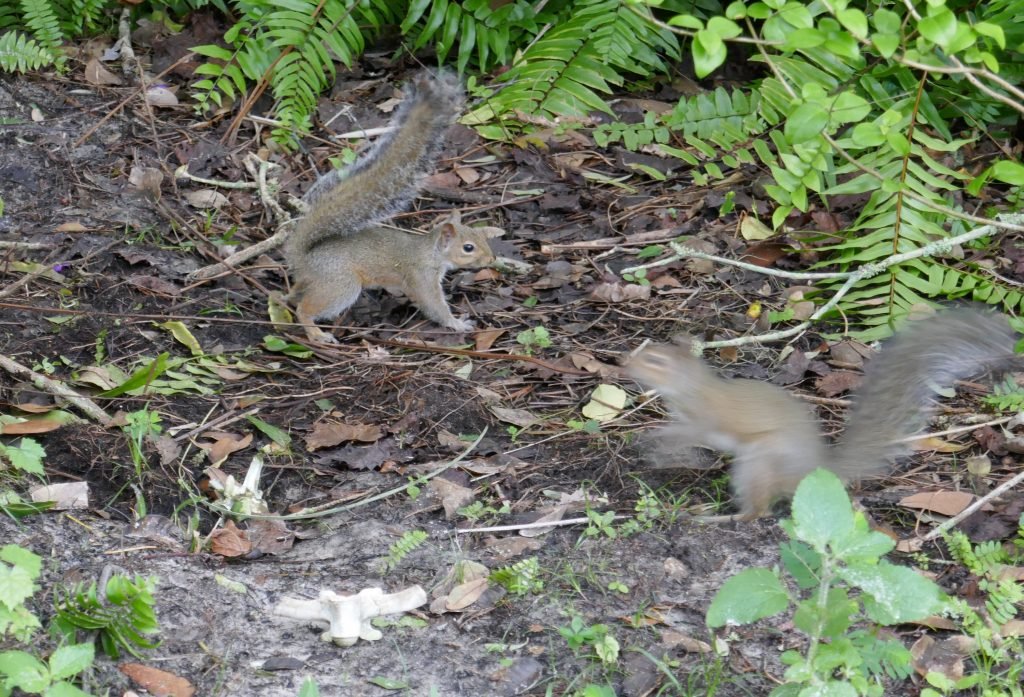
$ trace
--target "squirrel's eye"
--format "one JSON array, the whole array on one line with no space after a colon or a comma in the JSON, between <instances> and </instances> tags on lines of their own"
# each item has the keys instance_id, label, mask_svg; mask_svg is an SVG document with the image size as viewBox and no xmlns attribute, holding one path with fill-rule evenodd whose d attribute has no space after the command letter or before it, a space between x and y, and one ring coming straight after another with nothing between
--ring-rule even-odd
<instances>
[{"instance_id":1,"label":"squirrel's eye","mask_svg":"<svg viewBox=\"0 0 1024 697\"><path fill-rule=\"evenodd\" d=\"M465 253L473 253L475 250L475 245L472 243L465 243L462 248Z\"/></svg>"}]
</instances>

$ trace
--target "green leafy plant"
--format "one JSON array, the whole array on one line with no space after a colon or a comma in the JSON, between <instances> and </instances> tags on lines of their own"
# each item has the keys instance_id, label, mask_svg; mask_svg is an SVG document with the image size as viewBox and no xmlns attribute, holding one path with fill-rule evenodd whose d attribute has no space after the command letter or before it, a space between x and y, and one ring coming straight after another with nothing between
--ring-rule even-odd
<instances>
[{"instance_id":1,"label":"green leafy plant","mask_svg":"<svg viewBox=\"0 0 1024 697\"><path fill-rule=\"evenodd\" d=\"M160 631L155 611L155 592L157 578L136 576L133 580L117 573L109 578L101 595L95 582L77 584L73 587L55 589L55 614L52 624L55 630L68 637L74 637L79 630L94 632L105 653L112 658L118 658L123 650L139 658L141 649L154 649L159 643L145 638Z\"/></svg>"},{"instance_id":2,"label":"green leafy plant","mask_svg":"<svg viewBox=\"0 0 1024 697\"><path fill-rule=\"evenodd\" d=\"M515 340L520 344L528 355L532 355L535 350L549 348L552 344L548 330L542 326L537 326L518 333Z\"/></svg>"},{"instance_id":3,"label":"green leafy plant","mask_svg":"<svg viewBox=\"0 0 1024 697\"><path fill-rule=\"evenodd\" d=\"M1000 412L1015 412L1024 411L1024 388L1018 385L1014 379L1008 376L1004 381L995 383L991 394L984 397L984 402Z\"/></svg>"},{"instance_id":4,"label":"green leafy plant","mask_svg":"<svg viewBox=\"0 0 1024 697\"><path fill-rule=\"evenodd\" d=\"M770 693L774 697L802 694L883 695L882 677L905 678L910 674L910 654L900 642L879 637L872 628L918 620L949 607L947 599L937 585L911 569L889 563L882 557L894 547L894 542L883 533L871 531L862 513L854 511L841 482L833 473L818 469L801 482L792 501L792 518L780 524L791 540L780 547L783 567L799 591L796 597L790 595L776 570L750 568L728 579L712 600L706 619L710 628L750 623L793 608L792 624L809 638L805 654L789 649L780 657L787 667L783 683ZM867 623L863 629L853 629L858 621Z\"/></svg>"},{"instance_id":5,"label":"green leafy plant","mask_svg":"<svg viewBox=\"0 0 1024 697\"><path fill-rule=\"evenodd\" d=\"M61 646L44 661L34 652L17 649L0 652L0 695L9 695L15 688L27 694L40 694L55 697L78 697L87 695L72 684L71 679L92 665L95 650L91 643ZM39 619L24 605L39 589L36 582L42 572L42 558L19 545L6 545L0 549L0 639L6 647L12 640L29 647L32 636L40 626Z\"/></svg>"},{"instance_id":6,"label":"green leafy plant","mask_svg":"<svg viewBox=\"0 0 1024 697\"><path fill-rule=\"evenodd\" d=\"M45 450L36 440L24 436L17 445L11 445L0 443L0 466L5 462L16 470L41 477L44 473L42 461L45 456Z\"/></svg>"},{"instance_id":7,"label":"green leafy plant","mask_svg":"<svg viewBox=\"0 0 1024 697\"><path fill-rule=\"evenodd\" d=\"M27 642L34 631L40 627L39 619L23 604L38 590L36 582L41 573L42 559L37 555L17 545L10 544L0 548L0 587L3 591L0 595L0 639L9 636L21 642Z\"/></svg>"},{"instance_id":8,"label":"green leafy plant","mask_svg":"<svg viewBox=\"0 0 1024 697\"><path fill-rule=\"evenodd\" d=\"M737 1L718 11L686 11L669 17L667 25L687 39L698 77L707 75L727 60L727 42L746 41L732 55L748 52L767 69L765 76L746 86L683 98L670 114L648 115L642 124L609 124L595 129L598 142L622 141L627 147L652 146L684 163L698 184L723 177L727 171L758 161L774 178L764 189L777 205L772 220L777 228L791 215L840 195L860 195L866 199L846 238L828 248L827 263L845 272L965 231L968 222L958 201L991 183L1018 188L1024 183L1024 167L1016 159L997 158L975 175L956 165L958 154L992 133L1008 133L1022 106L1016 78L1021 71L1021 29L1010 18L1021 11L1016 0L971 5L955 0L914 1L899 12L878 0L854 6L845 0L827 3ZM870 328L861 335L874 339L890 332L891 322L932 298L970 298L1014 310L1024 301L1021 291L972 263L943 259L941 249L929 258L914 258L860 281L839 306ZM1016 209L1021 199L1012 195L1005 200Z\"/></svg>"},{"instance_id":9,"label":"green leafy plant","mask_svg":"<svg viewBox=\"0 0 1024 697\"><path fill-rule=\"evenodd\" d=\"M419 530L406 531L399 540L390 545L388 555L383 564L383 573L388 573L396 568L407 555L422 545L429 537L425 531Z\"/></svg>"},{"instance_id":10,"label":"green leafy plant","mask_svg":"<svg viewBox=\"0 0 1024 697\"><path fill-rule=\"evenodd\" d=\"M0 653L0 695L10 695L12 690L17 689L27 694L36 694L48 697L89 697L89 693L84 692L72 683L70 680L93 665L95 648L92 644L85 643L60 647L52 653L45 662L29 652L17 650L7 651Z\"/></svg>"},{"instance_id":11,"label":"green leafy plant","mask_svg":"<svg viewBox=\"0 0 1024 697\"><path fill-rule=\"evenodd\" d=\"M1024 602L1024 585L1005 572L1008 567L1020 564L1024 555L995 541L986 541L973 545L964 533L954 530L943 537L953 559L967 568L977 579L977 588L984 596L984 607L955 598L951 604L951 614L959 618L959 623L975 648L973 654L974 670L955 681L945 675L928 674L928 682L939 691L922 691L923 697L932 697L970 688L977 688L982 695L1024 695L1021 686L1024 675L1024 647L1016 630L1005 631L1020 613L1019 608ZM1024 529L1024 514L1018 523Z\"/></svg>"},{"instance_id":12,"label":"green leafy plant","mask_svg":"<svg viewBox=\"0 0 1024 697\"><path fill-rule=\"evenodd\" d=\"M535 557L531 557L493 571L489 576L490 581L501 586L514 595L524 595L528 593L540 593L544 587L544 581L540 578L541 568L539 562Z\"/></svg>"},{"instance_id":13,"label":"green leafy plant","mask_svg":"<svg viewBox=\"0 0 1024 697\"><path fill-rule=\"evenodd\" d=\"M558 627L558 632L566 641L570 649L577 653L584 648L591 648L601 661L608 666L617 663L619 652L619 644L610 631L607 625L602 624L586 625L583 619L579 615L575 615L570 619L569 626Z\"/></svg>"}]
</instances>

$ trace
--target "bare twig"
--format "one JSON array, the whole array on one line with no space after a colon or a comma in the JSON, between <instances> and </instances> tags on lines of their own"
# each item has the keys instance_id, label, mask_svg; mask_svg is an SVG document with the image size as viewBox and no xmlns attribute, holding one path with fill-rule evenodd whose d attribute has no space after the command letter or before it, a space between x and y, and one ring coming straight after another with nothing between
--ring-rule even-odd
<instances>
[{"instance_id":1,"label":"bare twig","mask_svg":"<svg viewBox=\"0 0 1024 697\"><path fill-rule=\"evenodd\" d=\"M75 406L78 410L105 426L109 424L111 417L91 400L79 394L64 384L32 370L0 353L0 368L17 377L30 380L34 386L41 390L60 398Z\"/></svg>"}]
</instances>

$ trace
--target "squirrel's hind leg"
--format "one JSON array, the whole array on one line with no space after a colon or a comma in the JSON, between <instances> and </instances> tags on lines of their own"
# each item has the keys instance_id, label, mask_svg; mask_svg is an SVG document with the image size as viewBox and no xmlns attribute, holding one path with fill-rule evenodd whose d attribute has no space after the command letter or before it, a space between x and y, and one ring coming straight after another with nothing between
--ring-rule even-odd
<instances>
[{"instance_id":1,"label":"squirrel's hind leg","mask_svg":"<svg viewBox=\"0 0 1024 697\"><path fill-rule=\"evenodd\" d=\"M304 287L296 307L297 318L311 341L325 343L337 343L337 338L314 325L316 320L332 320L347 310L359 297L361 289L358 285L341 287L326 283Z\"/></svg>"}]
</instances>

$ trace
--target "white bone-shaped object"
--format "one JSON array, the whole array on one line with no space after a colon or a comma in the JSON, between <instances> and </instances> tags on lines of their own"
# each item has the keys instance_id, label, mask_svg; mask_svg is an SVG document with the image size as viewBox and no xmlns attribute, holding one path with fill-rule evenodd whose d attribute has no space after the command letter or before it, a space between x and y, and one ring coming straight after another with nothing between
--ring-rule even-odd
<instances>
[{"instance_id":1,"label":"white bone-shaped object","mask_svg":"<svg viewBox=\"0 0 1024 697\"><path fill-rule=\"evenodd\" d=\"M428 600L425 592L420 586L415 585L397 593L385 594L381 588L367 588L354 595L340 595L328 589L321 590L318 599L283 598L274 609L274 614L299 620L328 623L329 627L320 637L325 641L331 641L340 646L352 646L359 640L374 641L381 639L383 634L371 625L370 621L377 616L403 613L425 604Z\"/></svg>"}]
</instances>

